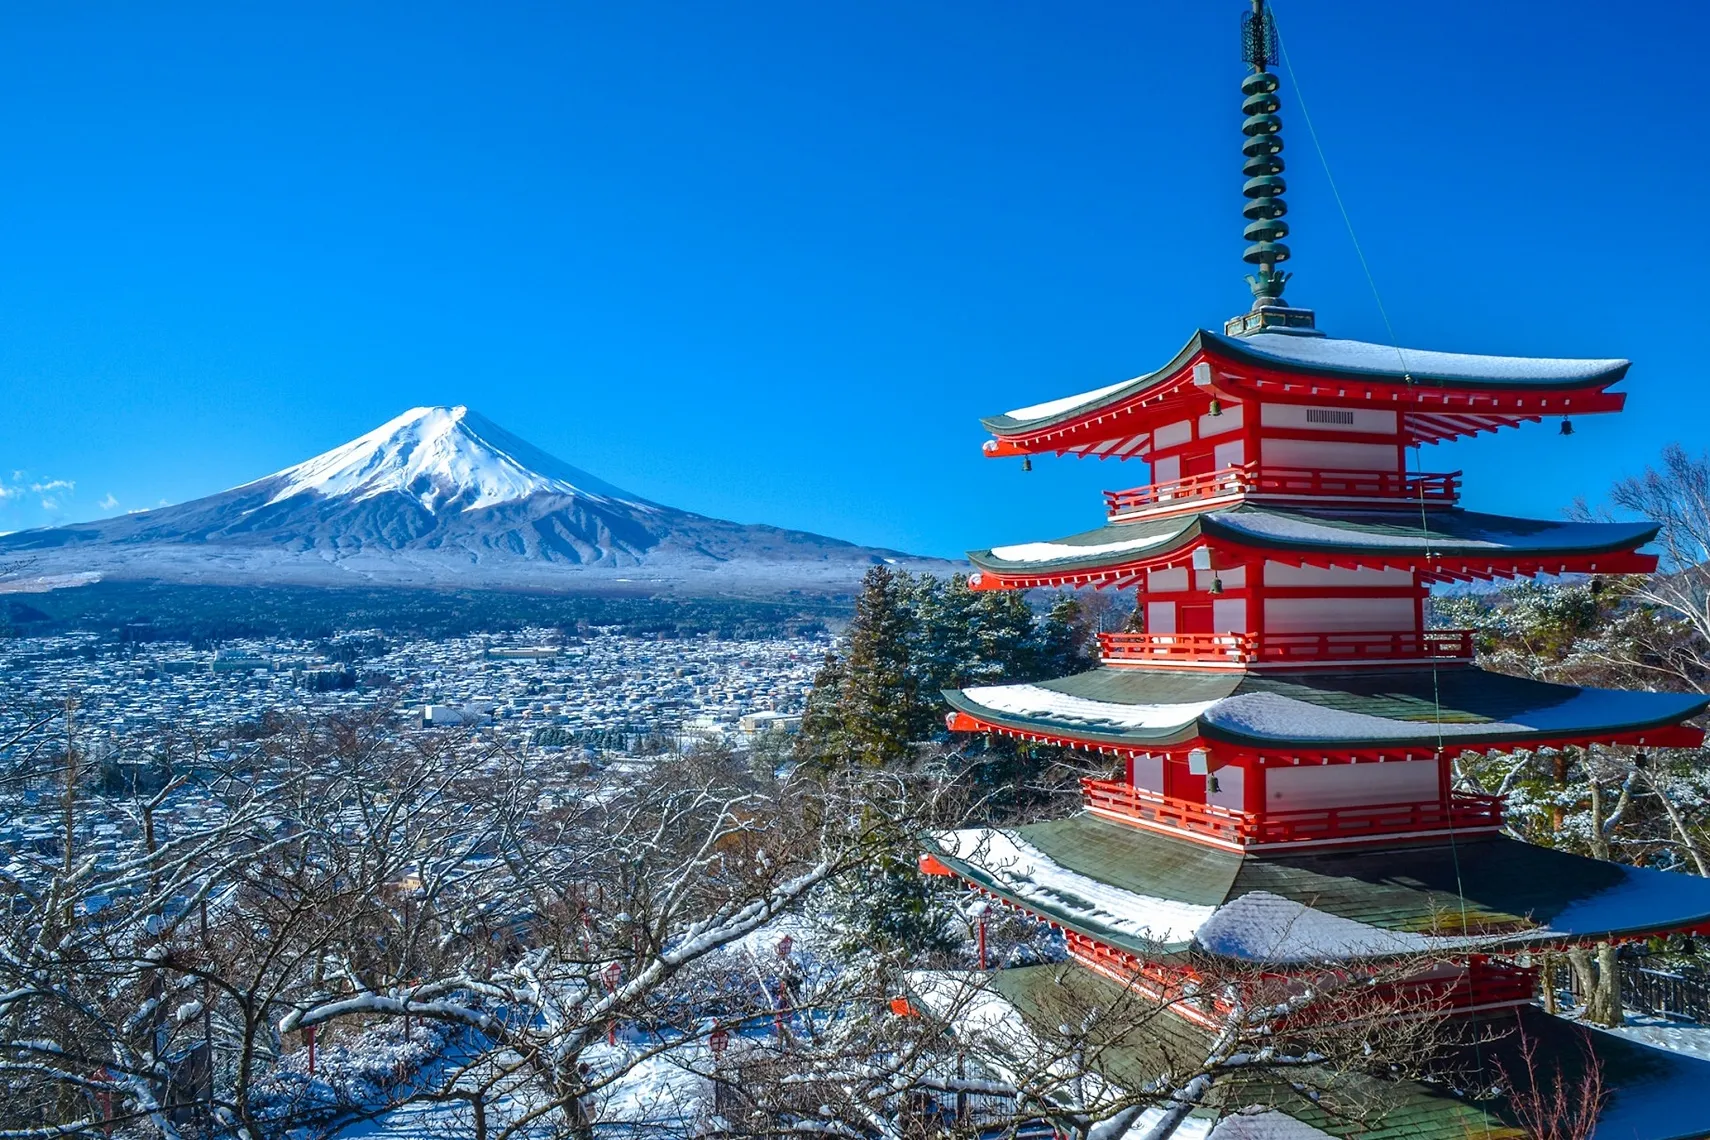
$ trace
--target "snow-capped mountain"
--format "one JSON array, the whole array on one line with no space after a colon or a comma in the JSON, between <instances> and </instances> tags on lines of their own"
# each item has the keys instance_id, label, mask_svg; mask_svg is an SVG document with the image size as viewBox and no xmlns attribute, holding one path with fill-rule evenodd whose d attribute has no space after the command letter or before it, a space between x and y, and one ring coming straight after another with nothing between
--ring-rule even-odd
<instances>
[{"instance_id":1,"label":"snow-capped mountain","mask_svg":"<svg viewBox=\"0 0 1710 1140\"><path fill-rule=\"evenodd\" d=\"M544 493L641 504L642 500L548 455L464 406L414 408L349 443L257 482L283 481L270 503L305 494L362 500L392 492L408 495L430 513L479 509Z\"/></svg>"},{"instance_id":2,"label":"snow-capped mountain","mask_svg":"<svg viewBox=\"0 0 1710 1140\"><path fill-rule=\"evenodd\" d=\"M724 521L650 502L558 460L466 407L417 407L340 447L253 482L191 502L101 521L27 531L0 537L0 554L14 574L41 576L98 574L112 578L239 584L272 583L663 590L702 593L848 589L872 564L887 562L914 569L948 570L951 564L853 544L805 532Z\"/></svg>"}]
</instances>

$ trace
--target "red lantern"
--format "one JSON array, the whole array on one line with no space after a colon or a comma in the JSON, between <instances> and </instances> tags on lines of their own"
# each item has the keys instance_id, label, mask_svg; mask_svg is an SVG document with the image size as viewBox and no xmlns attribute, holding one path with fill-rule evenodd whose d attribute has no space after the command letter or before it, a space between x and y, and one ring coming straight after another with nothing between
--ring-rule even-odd
<instances>
[{"instance_id":1,"label":"red lantern","mask_svg":"<svg viewBox=\"0 0 1710 1140\"><path fill-rule=\"evenodd\" d=\"M786 934L781 938L777 944L776 949L777 954L780 959L787 959L791 952L793 947L793 938Z\"/></svg>"},{"instance_id":2,"label":"red lantern","mask_svg":"<svg viewBox=\"0 0 1710 1140\"><path fill-rule=\"evenodd\" d=\"M715 1058L721 1056L728 1046L730 1033L721 1026L715 1025L708 1038L708 1044Z\"/></svg>"}]
</instances>

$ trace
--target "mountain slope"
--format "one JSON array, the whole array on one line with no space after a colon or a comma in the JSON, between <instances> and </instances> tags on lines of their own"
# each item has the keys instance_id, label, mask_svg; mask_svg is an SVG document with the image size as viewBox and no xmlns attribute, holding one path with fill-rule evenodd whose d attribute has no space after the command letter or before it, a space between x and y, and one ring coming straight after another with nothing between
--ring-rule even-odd
<instances>
[{"instance_id":1,"label":"mountain slope","mask_svg":"<svg viewBox=\"0 0 1710 1140\"><path fill-rule=\"evenodd\" d=\"M465 407L415 408L353 441L262 479L191 502L101 521L0 536L0 555L16 574L35 576L95 572L107 577L189 582L511 587L572 589L637 588L701 593L847 589L875 563L889 562L917 569L949 570L951 564L857 545L810 533L724 521L649 502L550 456Z\"/></svg>"}]
</instances>

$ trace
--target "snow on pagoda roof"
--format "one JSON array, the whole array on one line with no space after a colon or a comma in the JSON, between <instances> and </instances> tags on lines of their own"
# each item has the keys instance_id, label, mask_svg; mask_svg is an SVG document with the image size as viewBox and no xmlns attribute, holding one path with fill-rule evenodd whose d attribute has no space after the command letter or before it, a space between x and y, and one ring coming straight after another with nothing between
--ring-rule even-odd
<instances>
[{"instance_id":1,"label":"snow on pagoda roof","mask_svg":"<svg viewBox=\"0 0 1710 1140\"><path fill-rule=\"evenodd\" d=\"M952 707L984 724L1068 741L1146 748L1201 738L1280 749L1303 750L1434 745L1440 739L1463 746L1503 743L1525 748L1526 741L1603 739L1677 724L1710 708L1710 699L1699 695L1576 688L1466 668L1333 672L1302 671L1246 672L1172 671L1107 666L1074 676L1030 684L979 686L944 693Z\"/></svg>"},{"instance_id":2,"label":"snow on pagoda roof","mask_svg":"<svg viewBox=\"0 0 1710 1140\"><path fill-rule=\"evenodd\" d=\"M1534 358L1441 352L1296 333L1268 332L1233 338L1210 330L1199 330L1168 365L1156 371L1089 391L1012 410L982 420L987 429L998 435L1025 433L1117 403L1179 375L1201 353L1224 363L1325 378L1457 388L1552 390L1606 387L1623 378L1631 362L1621 359Z\"/></svg>"},{"instance_id":3,"label":"snow on pagoda roof","mask_svg":"<svg viewBox=\"0 0 1710 1140\"><path fill-rule=\"evenodd\" d=\"M1084 813L1075 817L1008 829L970 828L930 835L927 842L934 855L966 880L1101 943L1153 958L1197 950L1240 961L1287 964L1484 949L1638 934L1710 922L1710 881L1690 875L1603 862L1498 836L1464 838L1458 843L1267 855L1220 850Z\"/></svg>"},{"instance_id":4,"label":"snow on pagoda roof","mask_svg":"<svg viewBox=\"0 0 1710 1140\"><path fill-rule=\"evenodd\" d=\"M1408 553L1418 555L1465 557L1514 555L1530 561L1560 555L1577 556L1634 549L1649 541L1659 529L1652 523L1587 523L1532 520L1449 509L1422 513L1415 509L1366 510L1327 508L1292 508L1245 503L1228 509L1109 525L1055 540L1023 543L970 552L969 559L981 570L1027 576L1091 571L1117 566L1186 547L1201 537L1247 547L1354 554Z\"/></svg>"}]
</instances>

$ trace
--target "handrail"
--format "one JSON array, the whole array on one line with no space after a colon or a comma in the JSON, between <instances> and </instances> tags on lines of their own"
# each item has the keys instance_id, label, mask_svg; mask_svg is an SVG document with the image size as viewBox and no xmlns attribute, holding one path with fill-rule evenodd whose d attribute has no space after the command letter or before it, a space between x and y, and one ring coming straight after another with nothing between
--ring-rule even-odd
<instances>
[{"instance_id":1,"label":"handrail","mask_svg":"<svg viewBox=\"0 0 1710 1140\"><path fill-rule=\"evenodd\" d=\"M1435 505L1452 503L1458 499L1461 472L1412 474L1403 472L1267 467L1254 461L1210 472L1124 490L1104 492L1108 514L1114 518L1207 498L1254 495L1314 498L1323 497L1419 500Z\"/></svg>"},{"instance_id":2,"label":"handrail","mask_svg":"<svg viewBox=\"0 0 1710 1140\"><path fill-rule=\"evenodd\" d=\"M1385 803L1253 813L1176 799L1121 782L1086 778L1081 781L1084 800L1089 809L1245 846L1252 845L1371 838L1451 829L1495 829L1504 821L1501 797L1453 793L1447 805L1439 802Z\"/></svg>"},{"instance_id":3,"label":"handrail","mask_svg":"<svg viewBox=\"0 0 1710 1140\"><path fill-rule=\"evenodd\" d=\"M1237 632L1203 634L1110 632L1098 634L1102 659L1110 664L1168 663L1265 664L1336 661L1399 660L1422 658L1472 660L1475 652L1472 630L1430 630L1418 631L1332 631L1293 633L1259 633Z\"/></svg>"}]
</instances>

